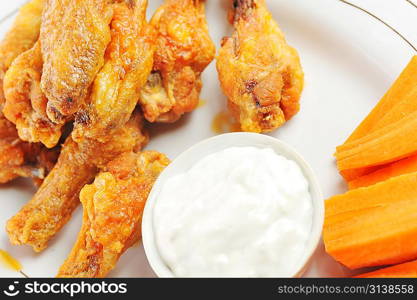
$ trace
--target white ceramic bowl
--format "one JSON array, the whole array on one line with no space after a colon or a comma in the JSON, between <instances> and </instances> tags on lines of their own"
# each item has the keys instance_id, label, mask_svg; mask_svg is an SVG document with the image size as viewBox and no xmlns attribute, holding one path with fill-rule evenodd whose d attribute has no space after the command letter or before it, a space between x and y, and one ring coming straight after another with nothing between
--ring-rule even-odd
<instances>
[{"instance_id":1,"label":"white ceramic bowl","mask_svg":"<svg viewBox=\"0 0 417 300\"><path fill-rule=\"evenodd\" d=\"M174 277L174 275L164 262L160 255L155 241L153 227L153 210L159 194L166 180L176 175L187 171L199 160L208 155L225 149L231 147L236 147L253 146L261 148L271 148L281 155L298 163L308 181L313 203L313 217L312 228L309 240L304 253L293 273L292 277L300 277L304 272L314 253L321 238L324 215L324 208L323 199L320 187L315 175L311 168L307 163L292 147L277 139L266 135L250 133L242 133L238 132L219 135L202 141L191 147L176 158L161 174L155 184L148 198L145 208L142 223L142 235L145 252L148 260L152 268L158 277Z\"/></svg>"}]
</instances>

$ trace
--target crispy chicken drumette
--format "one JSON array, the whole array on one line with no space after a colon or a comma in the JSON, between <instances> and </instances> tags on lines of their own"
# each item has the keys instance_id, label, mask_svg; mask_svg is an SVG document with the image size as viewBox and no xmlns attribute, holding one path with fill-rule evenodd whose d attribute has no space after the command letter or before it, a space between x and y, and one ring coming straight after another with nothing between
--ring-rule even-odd
<instances>
[{"instance_id":1,"label":"crispy chicken drumette","mask_svg":"<svg viewBox=\"0 0 417 300\"><path fill-rule=\"evenodd\" d=\"M141 237L140 227L144 206L154 182L162 170L168 165L169 161L164 155L154 151L146 151L141 153L125 153L110 162L96 178L93 184L85 186L80 193L80 198L83 205L83 224L75 244L67 259L59 270L58 277L105 277L109 271L113 269L119 258L129 247Z\"/></svg>"},{"instance_id":2,"label":"crispy chicken drumette","mask_svg":"<svg viewBox=\"0 0 417 300\"><path fill-rule=\"evenodd\" d=\"M13 217L7 223L6 227L10 240L14 244L26 244L32 246L35 251L40 252L46 247L48 242L69 220L73 211L79 205L79 193L83 186L91 182L96 174L98 168L104 167L111 160L125 152L140 150L147 141L147 137L142 131L141 113L134 114L129 122L124 126L114 131L107 141L102 143L86 139L79 144L72 140L71 136L67 138L57 162L32 199Z\"/></svg>"},{"instance_id":3,"label":"crispy chicken drumette","mask_svg":"<svg viewBox=\"0 0 417 300\"><path fill-rule=\"evenodd\" d=\"M65 116L69 116L75 113L85 103L89 88L104 63L104 55L107 46L110 41L110 32L109 23L112 17L112 10L108 0L47 0L43 12L40 33L40 38L43 61L43 69L41 81L41 88L48 99L47 112L50 119L57 123L62 122Z\"/></svg>"},{"instance_id":4,"label":"crispy chicken drumette","mask_svg":"<svg viewBox=\"0 0 417 300\"><path fill-rule=\"evenodd\" d=\"M233 114L240 123L242 130L256 132L268 132L276 129L298 112L300 95L303 87L303 73L297 51L288 45L283 34L267 9L266 5L264 0L234 0L232 12L230 18L235 30L232 37L223 39L217 62L217 68L222 88L228 99L228 105Z\"/></svg>"},{"instance_id":5,"label":"crispy chicken drumette","mask_svg":"<svg viewBox=\"0 0 417 300\"><path fill-rule=\"evenodd\" d=\"M191 111L197 107L202 84L201 79L201 74L214 57L216 48L210 38L205 17L203 0L166 0L164 4L159 8L151 20L151 24L157 31L155 59L153 70L141 94L140 103L146 119L151 122L174 122L183 114Z\"/></svg>"},{"instance_id":6,"label":"crispy chicken drumette","mask_svg":"<svg viewBox=\"0 0 417 300\"><path fill-rule=\"evenodd\" d=\"M152 68L154 51L155 51L153 30L146 21L147 0L136 0L117 3L113 5L114 14L111 23L111 40L105 55L105 64L98 74L93 84L89 104L77 113L75 120L75 127L72 135L75 141L79 141L86 137L99 140L106 139L113 129L121 126L128 120L138 101L141 89L145 82Z\"/></svg>"}]
</instances>

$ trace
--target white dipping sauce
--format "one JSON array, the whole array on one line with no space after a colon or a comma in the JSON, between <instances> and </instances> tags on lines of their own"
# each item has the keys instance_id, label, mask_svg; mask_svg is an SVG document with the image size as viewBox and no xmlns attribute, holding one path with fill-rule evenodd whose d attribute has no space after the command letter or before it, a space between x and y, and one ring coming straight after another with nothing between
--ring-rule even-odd
<instances>
[{"instance_id":1,"label":"white dipping sauce","mask_svg":"<svg viewBox=\"0 0 417 300\"><path fill-rule=\"evenodd\" d=\"M292 276L302 256L311 232L313 208L308 182L300 168L295 162L277 154L271 149L264 149L253 147L233 147L207 156L200 160L187 172L168 179L162 188L155 205L154 216L154 229L157 247L165 264L169 267L176 277L285 277Z\"/></svg>"}]
</instances>

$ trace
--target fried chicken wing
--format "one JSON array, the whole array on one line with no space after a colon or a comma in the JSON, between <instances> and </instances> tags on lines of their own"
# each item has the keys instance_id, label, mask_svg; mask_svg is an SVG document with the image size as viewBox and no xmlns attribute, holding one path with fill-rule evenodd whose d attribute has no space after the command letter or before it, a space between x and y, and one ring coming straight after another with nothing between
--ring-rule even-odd
<instances>
[{"instance_id":1,"label":"fried chicken wing","mask_svg":"<svg viewBox=\"0 0 417 300\"><path fill-rule=\"evenodd\" d=\"M62 115L69 116L76 112L84 104L90 86L104 62L104 54L107 46L110 41L110 30L109 25L112 15L112 11L107 0L47 0L42 16L42 21L40 33L41 48L44 63L41 81L41 87L48 100L47 112L50 119L57 123L62 119Z\"/></svg>"},{"instance_id":2,"label":"fried chicken wing","mask_svg":"<svg viewBox=\"0 0 417 300\"><path fill-rule=\"evenodd\" d=\"M79 152L78 144L72 141L69 137L63 147L63 149L56 165L40 187L32 199L13 217L7 223L6 229L12 244L27 244L33 247L34 251L40 251L44 249L49 239L67 222L70 217L72 212L78 204L78 194L83 185L87 183L93 179L96 171L95 165L87 159L86 155Z\"/></svg>"},{"instance_id":3,"label":"fried chicken wing","mask_svg":"<svg viewBox=\"0 0 417 300\"><path fill-rule=\"evenodd\" d=\"M24 142L19 139L15 125L6 119L0 111L0 183L5 183L17 177L32 177L37 183L43 179L56 161L57 154L59 153L59 147L49 150L39 144L33 144ZM3 85L4 75L17 56L31 48L35 43L39 36L41 17L42 11L44 4L44 0L32 0L21 8L11 28L0 43L0 106L2 107L5 100L3 92Z\"/></svg>"},{"instance_id":4,"label":"fried chicken wing","mask_svg":"<svg viewBox=\"0 0 417 300\"><path fill-rule=\"evenodd\" d=\"M40 142L50 148L54 147L58 142L60 138L63 125L62 123L56 124L50 121L46 113L46 108L48 100L41 90L40 85L43 64L40 44L38 41L33 48L23 53L16 58L6 73L4 80L4 94L6 99L3 111L6 118L15 124L20 138L25 141L32 142Z\"/></svg>"},{"instance_id":5,"label":"fried chicken wing","mask_svg":"<svg viewBox=\"0 0 417 300\"><path fill-rule=\"evenodd\" d=\"M38 39L40 27L42 10L44 5L45 0L33 0L20 8L19 12L12 26L0 44L0 87L2 85L4 74L17 56L31 48ZM4 103L3 89L0 89L0 103Z\"/></svg>"},{"instance_id":6,"label":"fried chicken wing","mask_svg":"<svg viewBox=\"0 0 417 300\"><path fill-rule=\"evenodd\" d=\"M143 134L142 129L141 114L135 113L126 125L114 131L106 143L85 139L80 144L72 140L71 136L67 138L57 163L46 178L33 198L13 217L7 223L6 229L12 244L26 244L32 246L35 251L40 252L46 247L48 242L68 221L73 211L79 203L79 193L82 187L93 179L96 173L97 169L105 165L116 156L128 151L139 150L147 140L147 136Z\"/></svg>"},{"instance_id":7,"label":"fried chicken wing","mask_svg":"<svg viewBox=\"0 0 417 300\"><path fill-rule=\"evenodd\" d=\"M146 151L141 153L125 153L109 163L107 167L96 177L94 183L83 188L80 194L80 198L83 205L83 223L77 241L67 259L59 270L58 277L104 277L113 269L119 258L128 248L140 238L141 232L140 226L145 203L154 182L160 173L169 163L168 157L155 151Z\"/></svg>"},{"instance_id":8,"label":"fried chicken wing","mask_svg":"<svg viewBox=\"0 0 417 300\"><path fill-rule=\"evenodd\" d=\"M153 71L141 93L140 103L146 119L151 122L175 122L182 115L195 109L199 102L199 97L202 85L201 74L214 57L215 53L215 47L209 35L205 17L204 0L166 0L164 4L159 8L151 20L151 24L157 31L156 48Z\"/></svg>"},{"instance_id":9,"label":"fried chicken wing","mask_svg":"<svg viewBox=\"0 0 417 300\"><path fill-rule=\"evenodd\" d=\"M27 244L32 246L35 251L41 251L46 247L48 242L70 218L72 212L79 202L78 196L80 189L93 178L97 168L101 168L121 153L139 150L143 144L147 142L147 137L142 131L142 120L140 110L131 115L138 100L141 82L145 82L153 63L153 49L152 45L146 36L145 23L146 0L137 0L113 4L114 14L111 24L112 40L106 53L105 64L95 80L94 86L89 105L86 110L79 112L73 133L66 143L56 165L33 198L18 214L8 221L7 230L12 244ZM137 38L140 42L136 43Z\"/></svg>"},{"instance_id":10,"label":"fried chicken wing","mask_svg":"<svg viewBox=\"0 0 417 300\"><path fill-rule=\"evenodd\" d=\"M256 132L268 132L276 129L298 112L300 95L303 87L303 73L297 51L288 45L283 34L267 9L266 5L264 0L233 0L234 7L231 18L235 30L232 37L224 38L217 60L217 68L222 88L228 99L229 107L236 118L240 122L242 130Z\"/></svg>"},{"instance_id":11,"label":"fried chicken wing","mask_svg":"<svg viewBox=\"0 0 417 300\"><path fill-rule=\"evenodd\" d=\"M85 137L96 139L106 139L110 131L121 126L128 120L138 101L141 87L144 85L153 65L153 57L154 49L152 28L146 23L146 16L147 0L135 0L113 4L114 15L111 24L111 41L107 49L105 57L105 63L94 82L89 105L76 115L73 139L77 141Z\"/></svg>"}]
</instances>

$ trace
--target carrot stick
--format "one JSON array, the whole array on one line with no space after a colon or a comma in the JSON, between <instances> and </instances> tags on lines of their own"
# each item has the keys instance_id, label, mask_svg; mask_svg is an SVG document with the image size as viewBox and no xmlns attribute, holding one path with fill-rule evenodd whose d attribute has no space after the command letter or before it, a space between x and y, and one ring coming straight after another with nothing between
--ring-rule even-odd
<instances>
[{"instance_id":1,"label":"carrot stick","mask_svg":"<svg viewBox=\"0 0 417 300\"><path fill-rule=\"evenodd\" d=\"M395 264L417 259L417 172L389 179L371 186L352 190L344 194L332 197L325 202L325 221L323 229L323 238L327 252L339 262L352 269L364 267Z\"/></svg>"},{"instance_id":2,"label":"carrot stick","mask_svg":"<svg viewBox=\"0 0 417 300\"><path fill-rule=\"evenodd\" d=\"M388 112L379 120L375 123L375 128L382 128L397 121L404 117L411 112L417 111L417 84L405 97L405 98ZM348 181L353 181L373 172L376 172L378 168L372 167L364 167L366 168L361 168L341 171L342 176Z\"/></svg>"},{"instance_id":3,"label":"carrot stick","mask_svg":"<svg viewBox=\"0 0 417 300\"><path fill-rule=\"evenodd\" d=\"M415 79L414 87L409 90L404 96L399 103L395 106L377 121L374 127L374 130L384 127L401 119L407 115L416 111L417 111L417 73Z\"/></svg>"},{"instance_id":4,"label":"carrot stick","mask_svg":"<svg viewBox=\"0 0 417 300\"><path fill-rule=\"evenodd\" d=\"M382 128L362 138L338 147L338 152L336 153L337 163L339 170L353 169L381 165L392 162L411 155L417 152L417 111L410 114L398 121Z\"/></svg>"},{"instance_id":5,"label":"carrot stick","mask_svg":"<svg viewBox=\"0 0 417 300\"><path fill-rule=\"evenodd\" d=\"M388 91L360 125L355 130L345 142L344 144L349 143L385 126L391 122L396 122L406 114L415 111L416 98L417 88L416 90L417 67L417 56L414 56L406 67ZM347 181L350 181L361 176L374 172L377 168L359 168L361 169L341 170L340 173ZM397 108L396 107L401 102L401 106ZM396 108L392 113L389 113L395 108Z\"/></svg>"},{"instance_id":6,"label":"carrot stick","mask_svg":"<svg viewBox=\"0 0 417 300\"><path fill-rule=\"evenodd\" d=\"M417 154L388 165L372 173L363 176L349 182L348 181L349 189L356 189L356 188L369 186L379 182L384 181L390 178L408 173L417 172Z\"/></svg>"}]
</instances>

